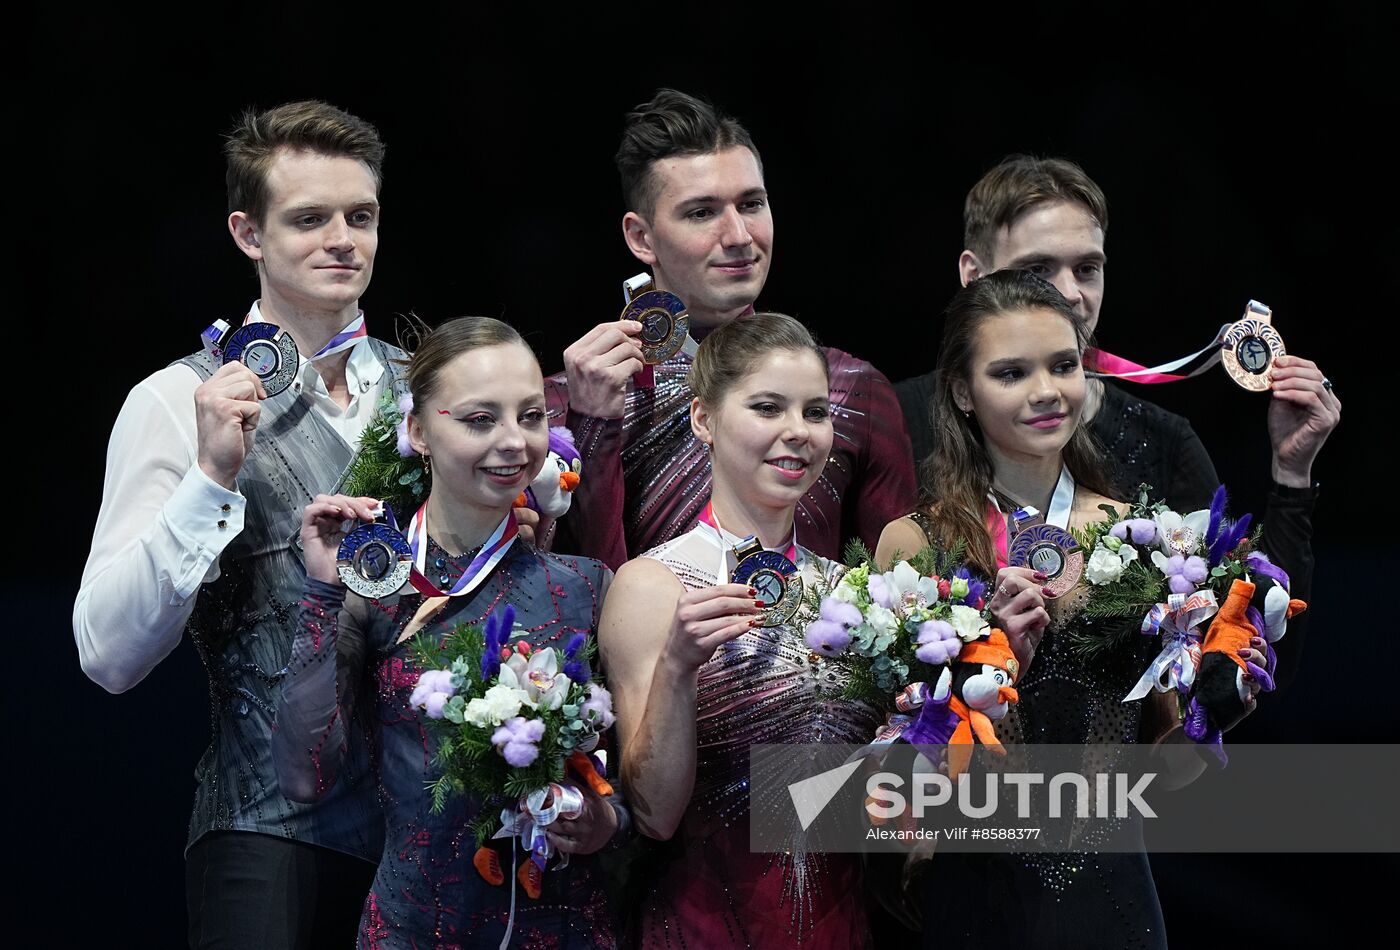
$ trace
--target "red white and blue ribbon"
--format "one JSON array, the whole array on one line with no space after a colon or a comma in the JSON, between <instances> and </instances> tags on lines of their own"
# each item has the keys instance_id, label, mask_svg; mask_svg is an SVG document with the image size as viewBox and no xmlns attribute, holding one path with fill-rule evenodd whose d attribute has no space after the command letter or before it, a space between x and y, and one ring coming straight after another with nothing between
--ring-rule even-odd
<instances>
[{"instance_id":1,"label":"red white and blue ribbon","mask_svg":"<svg viewBox=\"0 0 1400 950\"><path fill-rule=\"evenodd\" d=\"M410 576L410 584L427 597L455 597L470 594L478 588L507 554L518 533L518 525L513 510L506 515L450 590L444 592L426 577L427 543L426 512L426 501L411 520L405 533L414 557L414 568Z\"/></svg>"},{"instance_id":2,"label":"red white and blue ribbon","mask_svg":"<svg viewBox=\"0 0 1400 950\"><path fill-rule=\"evenodd\" d=\"M357 316L311 357L303 359L303 362L314 362L323 358L348 350L361 340L367 338L367 329L363 311L357 311ZM229 331L229 324L222 320L216 320L213 324L204 330L201 336L207 350L218 360L222 357L221 347ZM255 306L244 318L244 324L268 322L261 314L259 309Z\"/></svg>"},{"instance_id":3,"label":"red white and blue ribbon","mask_svg":"<svg viewBox=\"0 0 1400 950\"><path fill-rule=\"evenodd\" d=\"M352 348L358 341L367 337L367 331L363 311L357 311L357 316L313 355L305 360L312 362ZM245 317L245 323L267 322L256 308Z\"/></svg>"}]
</instances>

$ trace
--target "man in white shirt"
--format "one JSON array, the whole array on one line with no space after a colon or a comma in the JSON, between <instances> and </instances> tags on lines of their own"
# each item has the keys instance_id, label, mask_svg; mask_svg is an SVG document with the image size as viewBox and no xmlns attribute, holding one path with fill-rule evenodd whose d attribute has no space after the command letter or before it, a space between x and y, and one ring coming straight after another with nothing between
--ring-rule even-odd
<instances>
[{"instance_id":1,"label":"man in white shirt","mask_svg":"<svg viewBox=\"0 0 1400 950\"><path fill-rule=\"evenodd\" d=\"M383 144L372 125L321 102L299 102L244 116L227 141L230 232L238 249L254 263L261 291L245 322L265 321L287 330L301 354L300 368L287 390L269 397L255 373L237 361L221 366L207 353L197 353L146 378L131 391L111 433L101 509L74 611L74 628L83 670L114 694L136 686L190 631L210 676L212 742L195 773L199 781L186 856L191 945L290 948L351 941L383 837L360 734L356 731L355 767L319 805L297 805L281 796L270 761L272 717L304 574L294 539L303 504L336 484L385 388L399 386L393 348L367 336L357 302L370 281L377 245Z\"/></svg>"}]
</instances>

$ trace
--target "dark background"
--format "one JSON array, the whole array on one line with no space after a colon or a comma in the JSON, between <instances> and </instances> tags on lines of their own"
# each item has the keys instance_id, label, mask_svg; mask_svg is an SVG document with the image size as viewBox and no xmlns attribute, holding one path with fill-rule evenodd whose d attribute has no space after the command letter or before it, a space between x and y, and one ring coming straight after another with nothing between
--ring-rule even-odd
<instances>
[{"instance_id":1,"label":"dark background","mask_svg":"<svg viewBox=\"0 0 1400 950\"><path fill-rule=\"evenodd\" d=\"M220 137L241 108L320 96L377 124L388 144L380 250L365 307L376 335L390 336L390 315L412 311L433 323L464 313L502 316L530 334L549 372L566 344L620 309L618 281L639 269L620 240L621 201L611 160L624 111L665 83L712 98L747 123L762 151L776 223L775 265L761 304L802 317L826 343L863 355L896 381L931 366L939 312L955 289L962 197L984 170L1014 150L1076 158L1110 197L1108 290L1099 333L1105 349L1149 363L1197 349L1252 296L1268 303L1291 352L1315 359L1338 385L1346 417L1314 470L1324 489L1315 542L1318 564L1309 647L1298 681L1231 736L1233 742L1391 742L1399 718L1376 670L1390 665L1391 611L1362 610L1388 583L1396 559L1376 531L1387 524L1382 388L1393 371L1396 237L1394 32L1372 7L1268 8L1245 23L1149 3L1125 18L1100 5L996 7L961 22L928 20L933 14L815 5L791 16L720 6L660 26L643 8L608 23L536 10L517 23L471 10L405 22L338 9L299 14L259 5L183 19L55 12L20 22L12 38L10 173L5 199L18 297L6 323L29 357L12 422L39 435L11 457L11 523L38 541L6 590L13 642L25 645L5 698L16 736L9 782L16 827L7 933L31 931L47 945L179 946L184 936L182 857L195 762L208 736L203 670L186 643L129 694L113 698L81 675L68 621L100 496L105 439L127 389L194 346L204 325L243 314L258 285L226 233ZM1396 861L1359 856L1215 855L1158 861L1158 882L1173 941L1230 934L1294 945L1304 935L1367 933ZM1268 477L1265 402L1216 373L1188 384L1147 389L1149 397L1191 418L1234 494L1235 511L1261 510ZM1317 900L1323 881L1348 889L1348 905ZM1305 760L1279 783L1315 781Z\"/></svg>"}]
</instances>

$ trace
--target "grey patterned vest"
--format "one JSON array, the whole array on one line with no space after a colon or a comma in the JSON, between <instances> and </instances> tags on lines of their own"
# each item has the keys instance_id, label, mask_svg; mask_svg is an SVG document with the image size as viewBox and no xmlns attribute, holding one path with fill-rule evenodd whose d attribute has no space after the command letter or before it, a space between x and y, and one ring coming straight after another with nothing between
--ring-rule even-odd
<instances>
[{"instance_id":1,"label":"grey patterned vest","mask_svg":"<svg viewBox=\"0 0 1400 950\"><path fill-rule=\"evenodd\" d=\"M338 486L353 456L352 450L312 406L311 400L290 388L264 401L253 447L240 472L237 486L246 500L245 526L220 557L220 577L201 588L186 631L197 647L210 679L211 742L196 768L197 787L187 847L212 830L244 830L290 838L377 861L382 849L382 824L370 775L367 732L361 724L350 724L350 748L339 783L315 806L291 802L280 793L271 756L270 732L274 728L277 697L288 658L305 576L298 542L302 508L319 492L331 492ZM406 390L401 351L373 338L368 343L386 370L384 381L398 397ZM179 360L206 380L218 368L205 353L197 353Z\"/></svg>"}]
</instances>

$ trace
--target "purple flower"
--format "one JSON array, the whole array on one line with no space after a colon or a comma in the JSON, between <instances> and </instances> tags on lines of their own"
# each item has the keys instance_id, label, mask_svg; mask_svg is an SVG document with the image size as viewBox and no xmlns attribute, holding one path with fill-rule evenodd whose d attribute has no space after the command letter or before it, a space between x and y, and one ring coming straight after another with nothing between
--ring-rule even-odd
<instances>
[{"instance_id":1,"label":"purple flower","mask_svg":"<svg viewBox=\"0 0 1400 950\"><path fill-rule=\"evenodd\" d=\"M1204 560L1197 556L1190 556L1185 560L1181 574L1193 584L1201 584L1208 578L1208 569Z\"/></svg>"},{"instance_id":2,"label":"purple flower","mask_svg":"<svg viewBox=\"0 0 1400 950\"><path fill-rule=\"evenodd\" d=\"M579 684L587 683L591 679L587 665L581 661L575 660L569 660L562 667L561 671L571 682Z\"/></svg>"},{"instance_id":3,"label":"purple flower","mask_svg":"<svg viewBox=\"0 0 1400 950\"><path fill-rule=\"evenodd\" d=\"M853 639L844 626L839 623L823 619L816 619L808 625L805 635L805 641L809 648L827 657L835 657L840 655Z\"/></svg>"},{"instance_id":4,"label":"purple flower","mask_svg":"<svg viewBox=\"0 0 1400 950\"><path fill-rule=\"evenodd\" d=\"M873 603L891 610L894 605L891 592L883 575L876 573L872 570L868 576L867 589Z\"/></svg>"},{"instance_id":5,"label":"purple flower","mask_svg":"<svg viewBox=\"0 0 1400 950\"><path fill-rule=\"evenodd\" d=\"M565 648L564 653L566 659L573 659L586 644L586 635L583 633L576 633L568 642Z\"/></svg>"},{"instance_id":6,"label":"purple flower","mask_svg":"<svg viewBox=\"0 0 1400 950\"><path fill-rule=\"evenodd\" d=\"M452 674L449 670L435 669L426 671L421 674L409 700L411 706L423 707L430 718L441 719L443 706L456 691L451 683Z\"/></svg>"},{"instance_id":7,"label":"purple flower","mask_svg":"<svg viewBox=\"0 0 1400 950\"><path fill-rule=\"evenodd\" d=\"M534 762L540 752L537 744L544 735L545 725L541 720L529 720L518 716L506 721L493 733L491 741L500 751L509 765L518 768L527 766Z\"/></svg>"},{"instance_id":8,"label":"purple flower","mask_svg":"<svg viewBox=\"0 0 1400 950\"><path fill-rule=\"evenodd\" d=\"M859 609L852 604L830 597L824 597L820 607L820 615L823 620L838 624L847 629L858 626L864 621Z\"/></svg>"},{"instance_id":9,"label":"purple flower","mask_svg":"<svg viewBox=\"0 0 1400 950\"><path fill-rule=\"evenodd\" d=\"M600 728L605 729L611 727L614 721L614 717L610 693L603 687L593 684L589 686L587 697L579 707L579 718L586 723L600 723Z\"/></svg>"},{"instance_id":10,"label":"purple flower","mask_svg":"<svg viewBox=\"0 0 1400 950\"><path fill-rule=\"evenodd\" d=\"M1168 576L1169 589L1174 593L1189 595L1195 590L1195 585L1184 576L1180 574L1174 574Z\"/></svg>"},{"instance_id":11,"label":"purple flower","mask_svg":"<svg viewBox=\"0 0 1400 950\"><path fill-rule=\"evenodd\" d=\"M1109 530L1110 536L1122 540L1126 541L1129 533L1129 524L1125 521L1118 521L1111 526Z\"/></svg>"},{"instance_id":12,"label":"purple flower","mask_svg":"<svg viewBox=\"0 0 1400 950\"><path fill-rule=\"evenodd\" d=\"M1135 545L1150 545L1156 540L1156 523L1150 519L1130 519L1127 523L1129 527L1132 541Z\"/></svg>"},{"instance_id":13,"label":"purple flower","mask_svg":"<svg viewBox=\"0 0 1400 950\"><path fill-rule=\"evenodd\" d=\"M922 662L932 665L942 665L956 658L961 648L962 643L955 629L945 621L931 620L920 625L917 642L916 657Z\"/></svg>"},{"instance_id":14,"label":"purple flower","mask_svg":"<svg viewBox=\"0 0 1400 950\"><path fill-rule=\"evenodd\" d=\"M407 393L400 398L398 407L402 417L396 429L397 439L397 449L401 457L409 458L417 454L409 441L407 419L408 414L412 412L414 405L412 394Z\"/></svg>"},{"instance_id":15,"label":"purple flower","mask_svg":"<svg viewBox=\"0 0 1400 950\"><path fill-rule=\"evenodd\" d=\"M481 678L483 682L488 682L499 673L501 661L500 653L503 646L513 628L515 613L512 605L507 604L503 610L488 617L484 629L484 646L480 664Z\"/></svg>"}]
</instances>

